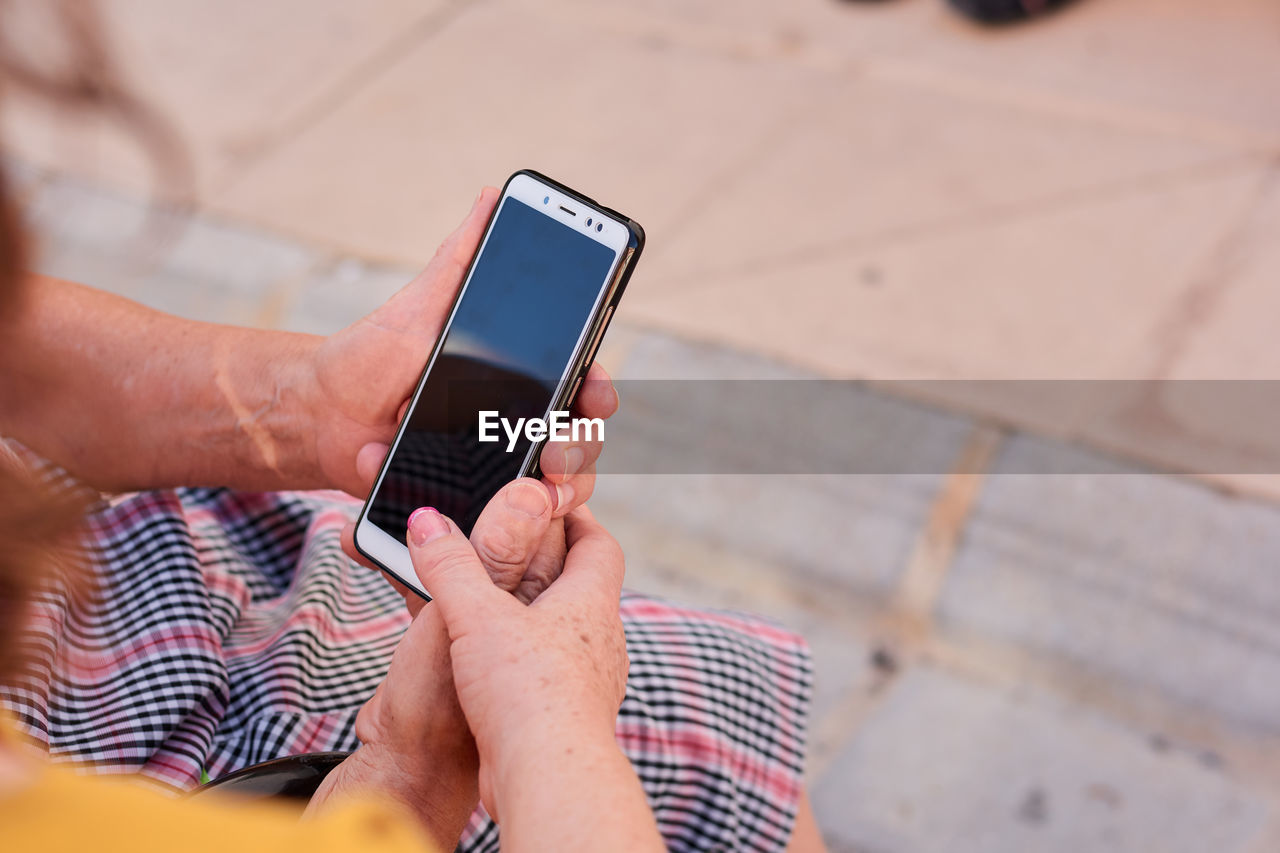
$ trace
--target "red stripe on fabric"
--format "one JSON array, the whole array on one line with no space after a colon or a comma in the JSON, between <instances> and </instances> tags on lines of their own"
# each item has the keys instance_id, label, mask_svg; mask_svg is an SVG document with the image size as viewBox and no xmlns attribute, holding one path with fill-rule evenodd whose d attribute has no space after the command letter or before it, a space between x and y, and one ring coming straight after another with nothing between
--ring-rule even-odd
<instances>
[{"instance_id":1,"label":"red stripe on fabric","mask_svg":"<svg viewBox=\"0 0 1280 853\"><path fill-rule=\"evenodd\" d=\"M788 798L798 796L801 785L799 776L789 769L776 763L773 759L748 748L741 747L709 731L684 727L658 732L646 724L634 725L620 720L616 733L620 744L629 747L636 752L662 760L674 755L688 762L720 767L737 780L773 797Z\"/></svg>"},{"instance_id":2,"label":"red stripe on fabric","mask_svg":"<svg viewBox=\"0 0 1280 853\"><path fill-rule=\"evenodd\" d=\"M293 610L283 621L275 625L267 636L250 639L239 635L245 632L245 626L238 627L222 647L229 659L259 654L276 644L287 634L298 629L306 628L312 630L313 635L337 645L351 646L367 640L393 636L403 632L409 621L407 614L386 614L376 619L355 623L340 623L333 620L331 614L319 607Z\"/></svg>"},{"instance_id":3,"label":"red stripe on fabric","mask_svg":"<svg viewBox=\"0 0 1280 853\"><path fill-rule=\"evenodd\" d=\"M182 506L176 494L172 492L147 492L134 495L124 502L113 505L103 511L89 516L86 523L92 529L104 531L113 536L129 531L132 527L141 522L148 522L158 518L178 518L182 512Z\"/></svg>"},{"instance_id":4,"label":"red stripe on fabric","mask_svg":"<svg viewBox=\"0 0 1280 853\"><path fill-rule=\"evenodd\" d=\"M795 633L767 623L736 617L720 612L699 611L645 599L628 598L621 601L621 613L640 619L673 619L687 620L694 623L709 623L718 624L787 648L797 648L804 645L804 641Z\"/></svg>"},{"instance_id":5,"label":"red stripe on fabric","mask_svg":"<svg viewBox=\"0 0 1280 853\"><path fill-rule=\"evenodd\" d=\"M144 764L141 771L154 778L170 783L175 787L188 788L198 775L198 770L193 770L189 763L185 764L178 764L171 757L161 753L157 753ZM155 772L156 767L167 772L161 773Z\"/></svg>"},{"instance_id":6,"label":"red stripe on fabric","mask_svg":"<svg viewBox=\"0 0 1280 853\"><path fill-rule=\"evenodd\" d=\"M64 647L62 661L70 674L88 678L112 671L121 671L146 653L162 646L178 649L190 649L193 644L203 650L216 651L220 646L215 632L208 627L202 632L190 625L163 627L140 637L131 638L128 643L98 650L86 650L73 647ZM190 640L190 645L182 642Z\"/></svg>"}]
</instances>

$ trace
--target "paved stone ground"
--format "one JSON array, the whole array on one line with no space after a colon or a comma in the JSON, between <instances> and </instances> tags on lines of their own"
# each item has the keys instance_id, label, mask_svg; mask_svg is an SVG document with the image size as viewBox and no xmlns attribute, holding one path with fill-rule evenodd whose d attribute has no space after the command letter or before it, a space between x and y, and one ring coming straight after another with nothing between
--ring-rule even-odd
<instances>
[{"instance_id":1,"label":"paved stone ground","mask_svg":"<svg viewBox=\"0 0 1280 853\"><path fill-rule=\"evenodd\" d=\"M402 266L418 263L461 217L479 186L531 165L622 208L645 224L651 240L625 315L649 328L769 356L834 378L1278 379L1274 330L1280 269L1280 3L1268 0L1082 0L1034 25L989 30L966 23L941 0L362 0L112 0L101 5L129 85L176 127L191 157L195 198L202 208L308 240L331 251ZM153 165L125 126L88 115L62 121L14 94L0 122L5 148L41 166L145 195L154 189ZM1193 410L1160 411L1162 431L1113 429L1107 444L1181 470L1186 439L1204 431ZM998 392L960 401L962 408L1035 430L1062 429L1061 422ZM38 49L49 35L17 15L15 42ZM1280 495L1280 479L1238 478L1233 485ZM306 267L306 259L277 257L272 276ZM284 321L277 305L266 305L261 321Z\"/></svg>"},{"instance_id":2,"label":"paved stone ground","mask_svg":"<svg viewBox=\"0 0 1280 853\"><path fill-rule=\"evenodd\" d=\"M927 457L948 460L932 473L828 476L614 475L602 477L593 506L627 549L631 586L701 604L760 612L803 632L813 644L817 673L810 780L820 824L834 851L1263 851L1280 849L1280 592L1273 579L1280 552L1280 509L1066 444L858 386L850 392L866 417L847 427L863 446L899 453L904 439ZM375 265L208 213L147 233L145 210L134 196L21 167L26 213L43 235L40 267L188 316L322 333L335 330L376 305L413 274L407 267ZM629 324L623 318L600 355L617 377L803 377L802 372L764 357ZM714 439L757 449L750 431ZM149 233L168 235L162 250L140 238Z\"/></svg>"}]
</instances>

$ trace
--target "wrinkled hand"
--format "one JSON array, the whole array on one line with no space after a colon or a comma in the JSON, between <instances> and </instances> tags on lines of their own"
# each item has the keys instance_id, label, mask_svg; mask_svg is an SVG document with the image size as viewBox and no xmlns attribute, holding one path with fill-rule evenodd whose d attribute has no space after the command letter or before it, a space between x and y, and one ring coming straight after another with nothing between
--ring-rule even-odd
<instances>
[{"instance_id":1,"label":"wrinkled hand","mask_svg":"<svg viewBox=\"0 0 1280 853\"><path fill-rule=\"evenodd\" d=\"M554 488L533 479L525 478L506 485L485 507L473 528L470 541L495 586L512 594L523 603L529 604L561 573L566 553L563 517L555 517L548 507L555 506ZM354 547L355 522L349 522L341 533L341 548L352 560L373 571L381 571ZM403 597L411 616L416 616L427 602L418 594L391 576L385 578ZM545 525L535 518L536 531L523 524L513 524L512 519L522 519L532 506L547 505ZM539 538L531 543L525 539L536 534Z\"/></svg>"},{"instance_id":2,"label":"wrinkled hand","mask_svg":"<svg viewBox=\"0 0 1280 853\"><path fill-rule=\"evenodd\" d=\"M425 270L383 305L354 324L323 340L313 353L316 399L310 406L315 427L317 461L323 481L360 498L368 494L426 360L434 346L497 201L499 191L485 187L461 226L442 244ZM561 517L587 500L594 488L595 466L603 445L597 441L546 443L539 461L546 481L560 488L554 513ZM608 419L617 409L617 394L604 368L593 364L574 402L574 416Z\"/></svg>"},{"instance_id":3,"label":"wrinkled hand","mask_svg":"<svg viewBox=\"0 0 1280 853\"><path fill-rule=\"evenodd\" d=\"M416 598L415 617L394 653L386 678L356 717L356 732L362 746L335 770L312 801L312 810L322 809L337 794L362 793L393 797L416 813L444 850L452 848L477 801L478 755L455 691L449 637L439 607L426 607ZM482 572L493 591L515 601L530 601L559 575L564 553L558 559L543 546L552 527L563 523L552 519L552 500L547 486L532 479L521 479L503 488L488 504L473 529L473 539L482 544Z\"/></svg>"},{"instance_id":4,"label":"wrinkled hand","mask_svg":"<svg viewBox=\"0 0 1280 853\"><path fill-rule=\"evenodd\" d=\"M417 511L411 520L408 537L411 556L420 579L436 598L427 609L447 630L456 696L477 744L480 760L479 792L486 807L499 821L504 776L525 774L517 769L550 749L578 749L583 757L596 747L615 754L614 723L625 692L628 661L619 604L624 568L621 548L583 506L564 518L567 551L562 571L530 605L492 583L478 552L452 521L432 511ZM511 543L527 543L536 531L537 522L510 529Z\"/></svg>"}]
</instances>

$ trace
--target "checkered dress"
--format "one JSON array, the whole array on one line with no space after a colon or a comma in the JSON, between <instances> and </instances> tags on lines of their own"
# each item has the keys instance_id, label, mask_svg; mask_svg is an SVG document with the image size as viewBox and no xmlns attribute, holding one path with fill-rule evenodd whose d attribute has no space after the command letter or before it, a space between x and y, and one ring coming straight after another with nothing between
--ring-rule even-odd
<instances>
[{"instance_id":1,"label":"checkered dress","mask_svg":"<svg viewBox=\"0 0 1280 853\"><path fill-rule=\"evenodd\" d=\"M408 619L401 598L379 574L351 564L340 549L339 532L357 508L350 498L332 493L240 493L210 488L132 494L100 505L89 516L80 546L95 576L92 592L72 599L56 581L40 591L23 645L34 667L0 691L0 701L53 757L101 773L135 773L166 789L187 790L197 785L202 769L213 778L253 763L303 752L355 749L354 718L383 676ZM791 831L800 791L811 674L808 649L798 636L749 616L691 609L627 592L620 603L632 669L617 725L618 739L641 778L668 845L673 850L783 850ZM480 809L463 837L463 850L497 850L498 829ZM76 487L49 464L33 460L50 482Z\"/></svg>"}]
</instances>

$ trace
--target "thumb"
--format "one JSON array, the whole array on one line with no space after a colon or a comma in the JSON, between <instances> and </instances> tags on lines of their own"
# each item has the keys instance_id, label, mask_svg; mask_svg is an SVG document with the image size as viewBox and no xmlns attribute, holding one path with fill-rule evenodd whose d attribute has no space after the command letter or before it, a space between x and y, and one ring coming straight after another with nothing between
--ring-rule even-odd
<instances>
[{"instance_id":1,"label":"thumb","mask_svg":"<svg viewBox=\"0 0 1280 853\"><path fill-rule=\"evenodd\" d=\"M423 585L432 597L452 638L467 632L469 626L484 618L510 597L494 586L470 542L456 525L433 508L425 507L415 511L408 520L407 544L414 567Z\"/></svg>"}]
</instances>

